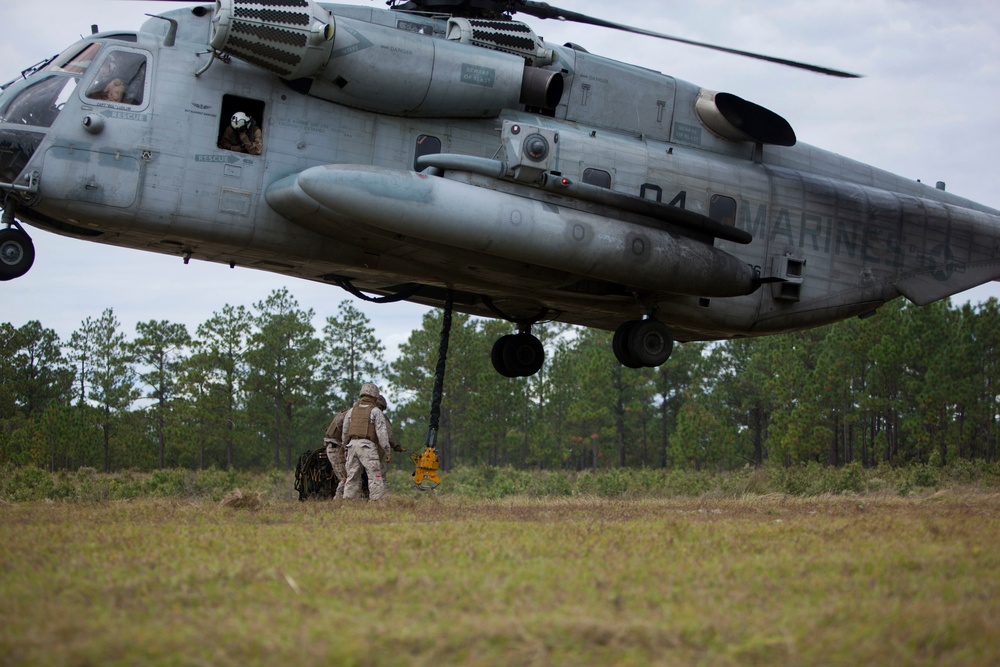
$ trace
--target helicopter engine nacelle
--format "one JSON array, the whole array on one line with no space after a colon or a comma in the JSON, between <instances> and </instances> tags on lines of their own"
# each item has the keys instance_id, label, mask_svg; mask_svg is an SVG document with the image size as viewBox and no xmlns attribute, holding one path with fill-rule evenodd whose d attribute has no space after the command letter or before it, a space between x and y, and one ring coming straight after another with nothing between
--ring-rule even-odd
<instances>
[{"instance_id":1,"label":"helicopter engine nacelle","mask_svg":"<svg viewBox=\"0 0 1000 667\"><path fill-rule=\"evenodd\" d=\"M462 18L452 18L448 20L447 39L523 56L529 63L536 66L547 65L554 62L554 52L545 45L543 40L539 38L529 26L519 21L497 21Z\"/></svg>"},{"instance_id":2,"label":"helicopter engine nacelle","mask_svg":"<svg viewBox=\"0 0 1000 667\"><path fill-rule=\"evenodd\" d=\"M554 110L563 95L562 73L529 65L550 62L553 56L533 34L522 38L535 46L523 52L505 52L471 43L460 30L450 39L437 39L428 35L332 15L312 0L285 2L279 10L272 1L217 0L211 43L212 47L294 82L296 89L328 101L378 113L417 117L495 117L506 108L516 108L518 104Z\"/></svg>"},{"instance_id":3,"label":"helicopter engine nacelle","mask_svg":"<svg viewBox=\"0 0 1000 667\"><path fill-rule=\"evenodd\" d=\"M563 78L559 72L528 66L524 56L507 53L446 39L436 39L423 34L338 17L332 57L323 70L314 77L308 94L337 103L374 112L413 117L456 117L477 118L496 117L503 109L514 108L519 104L551 109L558 105L563 93Z\"/></svg>"},{"instance_id":4,"label":"helicopter engine nacelle","mask_svg":"<svg viewBox=\"0 0 1000 667\"><path fill-rule=\"evenodd\" d=\"M249 0L217 0L215 14L212 21L211 46L287 79L294 79L310 76L320 70L330 57L335 29L332 15L311 0L296 3L288 2L280 8L273 7L274 2L257 2Z\"/></svg>"},{"instance_id":5,"label":"helicopter engine nacelle","mask_svg":"<svg viewBox=\"0 0 1000 667\"><path fill-rule=\"evenodd\" d=\"M746 141L783 146L792 146L797 142L794 131L788 122L779 115L761 106L729 93L723 93L702 89L695 102L695 110L702 123L715 134L732 141Z\"/></svg>"}]
</instances>

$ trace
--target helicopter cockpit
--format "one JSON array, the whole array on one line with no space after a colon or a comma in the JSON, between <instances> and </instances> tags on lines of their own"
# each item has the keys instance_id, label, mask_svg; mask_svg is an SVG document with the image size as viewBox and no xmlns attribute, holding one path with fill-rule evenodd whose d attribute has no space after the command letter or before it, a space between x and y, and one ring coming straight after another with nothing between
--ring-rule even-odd
<instances>
[{"instance_id":1,"label":"helicopter cockpit","mask_svg":"<svg viewBox=\"0 0 1000 667\"><path fill-rule=\"evenodd\" d=\"M20 128L48 129L53 124L77 87L79 76L65 75L40 74L7 87L0 108L0 183L13 184L32 156L45 136L43 132Z\"/></svg>"},{"instance_id":2,"label":"helicopter cockpit","mask_svg":"<svg viewBox=\"0 0 1000 667\"><path fill-rule=\"evenodd\" d=\"M43 76L32 82L12 94L10 99L0 110L0 123L8 123L47 128L51 126L77 86L77 78L62 76Z\"/></svg>"},{"instance_id":3,"label":"helicopter cockpit","mask_svg":"<svg viewBox=\"0 0 1000 667\"><path fill-rule=\"evenodd\" d=\"M4 85L0 105L0 183L14 184L44 137L44 132L28 130L45 130L53 125L82 82L87 86L81 95L89 105L134 108L143 104L147 97L147 54L128 45L88 40L72 46L56 57L24 71L22 78ZM115 41L136 41L135 35L115 35Z\"/></svg>"},{"instance_id":4,"label":"helicopter cockpit","mask_svg":"<svg viewBox=\"0 0 1000 667\"><path fill-rule=\"evenodd\" d=\"M30 68L24 72L22 80L16 80L4 86L6 99L0 108L0 123L18 124L39 127L50 127L75 90L80 79L87 71L101 48L101 44L92 42L83 47L72 48L47 62L40 69Z\"/></svg>"}]
</instances>

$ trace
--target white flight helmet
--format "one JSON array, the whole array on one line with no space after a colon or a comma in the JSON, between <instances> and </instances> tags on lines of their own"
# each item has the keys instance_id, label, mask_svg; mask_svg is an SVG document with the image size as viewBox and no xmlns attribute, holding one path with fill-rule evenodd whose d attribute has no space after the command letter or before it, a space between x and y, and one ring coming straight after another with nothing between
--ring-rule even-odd
<instances>
[{"instance_id":1,"label":"white flight helmet","mask_svg":"<svg viewBox=\"0 0 1000 667\"><path fill-rule=\"evenodd\" d=\"M241 111L237 111L231 118L231 127L235 130L241 130L247 127L251 122L251 118L245 113Z\"/></svg>"}]
</instances>

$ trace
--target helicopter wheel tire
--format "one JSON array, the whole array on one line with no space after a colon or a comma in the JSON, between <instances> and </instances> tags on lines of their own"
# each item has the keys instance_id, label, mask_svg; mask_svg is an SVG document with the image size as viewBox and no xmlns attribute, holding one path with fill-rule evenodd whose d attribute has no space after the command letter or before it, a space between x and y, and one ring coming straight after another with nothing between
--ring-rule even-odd
<instances>
[{"instance_id":1,"label":"helicopter wheel tire","mask_svg":"<svg viewBox=\"0 0 1000 667\"><path fill-rule=\"evenodd\" d=\"M631 333L635 326L642 323L638 320L632 320L622 323L616 330L612 342L612 349L617 360L625 367L636 369L642 367L632 352L630 344L631 337Z\"/></svg>"},{"instance_id":2,"label":"helicopter wheel tire","mask_svg":"<svg viewBox=\"0 0 1000 667\"><path fill-rule=\"evenodd\" d=\"M34 246L29 236L18 228L8 228L0 231L0 280L5 281L23 276L32 266L35 256Z\"/></svg>"},{"instance_id":3,"label":"helicopter wheel tire","mask_svg":"<svg viewBox=\"0 0 1000 667\"><path fill-rule=\"evenodd\" d=\"M519 333L510 337L505 344L503 351L503 360L506 367L512 372L514 377L527 377L536 374L541 368L544 362L544 349L539 339L530 333Z\"/></svg>"},{"instance_id":4,"label":"helicopter wheel tire","mask_svg":"<svg viewBox=\"0 0 1000 667\"><path fill-rule=\"evenodd\" d=\"M668 328L664 323L654 319L647 319L638 322L632 327L629 333L627 344L630 353L641 366L648 367L656 367L664 363L670 357L673 347L673 340Z\"/></svg>"},{"instance_id":5,"label":"helicopter wheel tire","mask_svg":"<svg viewBox=\"0 0 1000 667\"><path fill-rule=\"evenodd\" d=\"M505 350L509 341L514 337L512 334L501 336L501 337L495 341L491 351L491 361L496 371L501 375L505 377L515 377L504 360Z\"/></svg>"}]
</instances>

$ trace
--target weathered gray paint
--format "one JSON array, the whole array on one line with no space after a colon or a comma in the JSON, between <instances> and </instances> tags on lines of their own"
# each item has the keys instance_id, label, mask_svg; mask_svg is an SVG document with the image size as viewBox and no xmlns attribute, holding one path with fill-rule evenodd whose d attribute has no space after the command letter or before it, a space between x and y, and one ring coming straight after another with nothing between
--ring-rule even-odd
<instances>
[{"instance_id":1,"label":"weathered gray paint","mask_svg":"<svg viewBox=\"0 0 1000 667\"><path fill-rule=\"evenodd\" d=\"M544 307L564 321L611 329L654 308L680 339L719 338L797 329L864 313L901 294L923 304L1000 277L1000 212L810 146L763 146L718 135L700 120L695 101L713 98L698 86L646 69L553 45L554 62L544 68L564 77L563 99L543 116L517 104L523 60L517 56L444 40L444 21L363 7L320 5L334 14L335 30L327 61L318 63L309 96L284 85L273 73L237 59L206 65L212 18L181 9L165 13L179 23L175 45L161 45L168 23L151 18L132 44L96 36L85 39L148 55L147 91L142 106L99 103L82 96L95 71L87 73L27 167L40 173L40 193L17 207L19 216L43 226L51 219L99 235L88 240L268 270L313 280L342 276L371 291L414 282L432 287L412 299L439 306L446 286L458 291L457 308L490 317L483 296L513 316L527 317ZM615 192L682 202L687 210L708 216L714 194L737 201L736 225L755 236L749 245L703 238L629 212L570 198L535 186L531 177L543 171L580 182L589 168L608 172ZM217 149L224 94L263 102L265 154L252 156ZM419 136L439 138L442 153L499 161L510 169L503 178L448 168L417 180L412 171ZM554 139L543 167L531 164L502 129L516 124ZM775 278L790 263L802 268L790 294L770 282L746 295L750 277ZM84 129L82 118L99 113L106 125L97 135ZM316 175L339 173L341 185ZM341 190L344 178L355 178L353 189Z\"/></svg>"}]
</instances>

